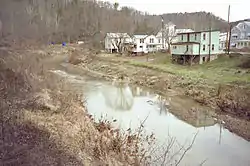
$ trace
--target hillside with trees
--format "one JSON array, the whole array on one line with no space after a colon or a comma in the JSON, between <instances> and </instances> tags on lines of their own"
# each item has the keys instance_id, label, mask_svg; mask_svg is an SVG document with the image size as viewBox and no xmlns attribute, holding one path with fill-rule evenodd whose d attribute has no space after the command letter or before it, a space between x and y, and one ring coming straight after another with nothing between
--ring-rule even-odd
<instances>
[{"instance_id":1,"label":"hillside with trees","mask_svg":"<svg viewBox=\"0 0 250 166\"><path fill-rule=\"evenodd\" d=\"M158 15L149 15L151 14L141 12L129 7L119 7L119 4L112 4L107 2L91 0L87 1L77 0L1 0L0 5L0 20L2 28L2 38L8 39L8 41L14 41L32 40L43 43L53 41L57 42L66 41L85 40L89 39L98 42L103 38L106 32L128 32L129 34L136 33L150 33L158 31L161 26L161 17ZM213 29L219 29L223 31L227 28L227 22L210 13L202 12L197 12L195 13L176 13L164 14L163 17L165 22L171 21L176 24L178 28L192 28L195 30L201 30L208 29L210 22Z\"/></svg>"}]
</instances>

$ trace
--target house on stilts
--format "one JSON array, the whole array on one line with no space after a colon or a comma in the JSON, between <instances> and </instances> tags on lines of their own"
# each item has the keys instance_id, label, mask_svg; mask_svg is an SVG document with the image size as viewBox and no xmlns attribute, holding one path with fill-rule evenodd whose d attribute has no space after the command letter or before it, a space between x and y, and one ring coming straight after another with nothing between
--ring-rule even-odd
<instances>
[{"instance_id":1,"label":"house on stilts","mask_svg":"<svg viewBox=\"0 0 250 166\"><path fill-rule=\"evenodd\" d=\"M202 64L202 63L211 61L215 59L217 59L217 57L220 52L219 36L220 32L219 30L211 30L207 31L201 31L191 32L177 33L171 44L171 48L172 60L175 63L192 65L193 64Z\"/></svg>"}]
</instances>

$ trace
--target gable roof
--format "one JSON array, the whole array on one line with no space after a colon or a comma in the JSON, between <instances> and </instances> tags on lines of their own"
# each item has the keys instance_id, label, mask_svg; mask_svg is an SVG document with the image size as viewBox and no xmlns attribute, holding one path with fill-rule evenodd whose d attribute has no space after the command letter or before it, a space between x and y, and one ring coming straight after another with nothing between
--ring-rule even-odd
<instances>
[{"instance_id":1,"label":"gable roof","mask_svg":"<svg viewBox=\"0 0 250 166\"><path fill-rule=\"evenodd\" d=\"M174 31L178 34L179 33L185 33L194 32L194 30L190 29L176 29L176 31Z\"/></svg>"},{"instance_id":2,"label":"gable roof","mask_svg":"<svg viewBox=\"0 0 250 166\"><path fill-rule=\"evenodd\" d=\"M147 37L149 35L134 35L133 37L138 39L142 39Z\"/></svg>"},{"instance_id":3,"label":"gable roof","mask_svg":"<svg viewBox=\"0 0 250 166\"><path fill-rule=\"evenodd\" d=\"M250 27L250 21L244 21L245 24L248 24L246 25Z\"/></svg>"},{"instance_id":4,"label":"gable roof","mask_svg":"<svg viewBox=\"0 0 250 166\"><path fill-rule=\"evenodd\" d=\"M235 27L239 29L241 29L240 26L242 24L246 24L249 28L250 26L250 21L241 21L243 22L239 22Z\"/></svg>"}]
</instances>

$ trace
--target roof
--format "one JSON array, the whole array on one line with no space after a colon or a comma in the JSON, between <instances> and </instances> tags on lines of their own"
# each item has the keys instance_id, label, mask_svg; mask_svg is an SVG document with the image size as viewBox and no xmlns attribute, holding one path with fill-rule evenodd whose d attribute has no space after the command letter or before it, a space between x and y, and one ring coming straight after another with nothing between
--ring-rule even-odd
<instances>
[{"instance_id":1,"label":"roof","mask_svg":"<svg viewBox=\"0 0 250 166\"><path fill-rule=\"evenodd\" d=\"M176 33L178 34L179 33L185 33L194 32L194 30L190 29L176 29Z\"/></svg>"},{"instance_id":2,"label":"roof","mask_svg":"<svg viewBox=\"0 0 250 166\"><path fill-rule=\"evenodd\" d=\"M235 27L239 29L242 29L238 26L243 23L250 27L250 21L242 21L244 22L239 22Z\"/></svg>"},{"instance_id":3,"label":"roof","mask_svg":"<svg viewBox=\"0 0 250 166\"><path fill-rule=\"evenodd\" d=\"M149 35L134 35L133 37L138 39L142 39L147 37Z\"/></svg>"},{"instance_id":4,"label":"roof","mask_svg":"<svg viewBox=\"0 0 250 166\"><path fill-rule=\"evenodd\" d=\"M107 33L106 36L112 38L116 38L127 37L131 37L126 33Z\"/></svg>"},{"instance_id":5,"label":"roof","mask_svg":"<svg viewBox=\"0 0 250 166\"><path fill-rule=\"evenodd\" d=\"M177 42L175 43L170 43L173 45L188 45L197 44L201 44L198 42Z\"/></svg>"},{"instance_id":6,"label":"roof","mask_svg":"<svg viewBox=\"0 0 250 166\"><path fill-rule=\"evenodd\" d=\"M178 34L192 34L205 32L209 32L210 30L205 30L203 31L197 31L189 32L177 33ZM219 31L221 30L211 30L211 33L212 32Z\"/></svg>"},{"instance_id":7,"label":"roof","mask_svg":"<svg viewBox=\"0 0 250 166\"><path fill-rule=\"evenodd\" d=\"M250 21L244 21L244 23L248 25L250 28Z\"/></svg>"},{"instance_id":8,"label":"roof","mask_svg":"<svg viewBox=\"0 0 250 166\"><path fill-rule=\"evenodd\" d=\"M223 33L220 33L219 36L223 36L227 35L227 32Z\"/></svg>"}]
</instances>

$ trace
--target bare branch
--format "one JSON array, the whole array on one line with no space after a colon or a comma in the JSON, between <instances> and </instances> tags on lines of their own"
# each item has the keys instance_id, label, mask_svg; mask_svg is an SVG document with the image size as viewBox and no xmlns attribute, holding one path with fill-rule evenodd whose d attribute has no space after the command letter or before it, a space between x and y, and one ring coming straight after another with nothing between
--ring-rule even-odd
<instances>
[{"instance_id":1,"label":"bare branch","mask_svg":"<svg viewBox=\"0 0 250 166\"><path fill-rule=\"evenodd\" d=\"M186 154L192 147L195 141L198 134L198 132L197 132L194 137L191 144L190 144L188 148L186 148L186 149L180 158L175 165L176 166L178 166Z\"/></svg>"},{"instance_id":2,"label":"bare branch","mask_svg":"<svg viewBox=\"0 0 250 166\"><path fill-rule=\"evenodd\" d=\"M201 166L206 163L207 159L205 159L205 160L201 162L202 163L198 165Z\"/></svg>"}]
</instances>

